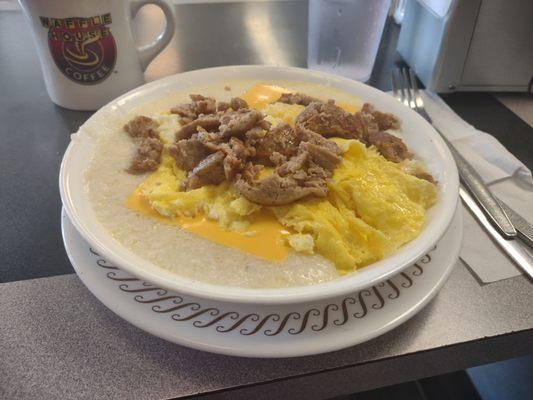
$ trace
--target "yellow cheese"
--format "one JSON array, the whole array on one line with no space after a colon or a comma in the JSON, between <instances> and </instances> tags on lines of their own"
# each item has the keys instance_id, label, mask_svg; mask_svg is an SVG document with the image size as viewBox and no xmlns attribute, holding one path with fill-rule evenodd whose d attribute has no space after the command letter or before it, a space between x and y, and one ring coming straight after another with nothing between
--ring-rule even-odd
<instances>
[{"instance_id":1,"label":"yellow cheese","mask_svg":"<svg viewBox=\"0 0 533 400\"><path fill-rule=\"evenodd\" d=\"M275 262L285 260L289 250L283 239L289 232L266 210L256 214L247 226L247 230L242 232L228 230L220 226L218 221L207 218L204 214L197 214L193 217L189 216L178 215L171 217L164 217L151 206L149 198L144 195L140 185L126 200L126 205L131 209L143 215L157 219L163 223L180 227L192 233L222 245L237 249L246 253Z\"/></svg>"},{"instance_id":2,"label":"yellow cheese","mask_svg":"<svg viewBox=\"0 0 533 400\"><path fill-rule=\"evenodd\" d=\"M274 102L278 100L283 93L291 93L291 91L282 87L274 85L258 84L247 90L243 95L239 96L246 101L250 107L255 108L260 110L269 104Z\"/></svg>"}]
</instances>

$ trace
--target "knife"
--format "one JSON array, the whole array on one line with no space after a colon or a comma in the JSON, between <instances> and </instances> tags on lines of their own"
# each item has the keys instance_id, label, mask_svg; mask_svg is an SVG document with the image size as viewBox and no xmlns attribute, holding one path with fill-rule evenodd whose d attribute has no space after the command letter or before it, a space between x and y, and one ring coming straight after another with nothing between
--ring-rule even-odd
<instances>
[{"instance_id":1,"label":"knife","mask_svg":"<svg viewBox=\"0 0 533 400\"><path fill-rule=\"evenodd\" d=\"M501 206L504 210L517 231L518 237L529 247L533 249L533 226L520 215L512 209L505 203L499 199L498 200Z\"/></svg>"},{"instance_id":2,"label":"knife","mask_svg":"<svg viewBox=\"0 0 533 400\"><path fill-rule=\"evenodd\" d=\"M462 200L475 218L489 235L492 239L517 266L533 281L533 260L527 252L516 239L505 239L495 228L489 221L484 213L470 194L470 193L461 186L459 192Z\"/></svg>"}]
</instances>

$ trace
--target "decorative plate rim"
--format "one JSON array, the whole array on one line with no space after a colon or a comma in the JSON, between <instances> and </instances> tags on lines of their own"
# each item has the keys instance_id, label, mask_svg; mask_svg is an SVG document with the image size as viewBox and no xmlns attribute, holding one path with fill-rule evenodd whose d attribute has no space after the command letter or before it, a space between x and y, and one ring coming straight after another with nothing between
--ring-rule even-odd
<instances>
[{"instance_id":1,"label":"decorative plate rim","mask_svg":"<svg viewBox=\"0 0 533 400\"><path fill-rule=\"evenodd\" d=\"M360 290L352 294L332 299L325 307L321 307L313 305L304 312L294 310L283 313L263 313L259 311L244 314L234 309L229 310L211 306L203 306L198 299L187 301L189 296L158 287L135 277L129 273L108 262L98 253L93 249L89 247L89 251L95 257L95 266L108 271L104 273L107 278L117 283L117 288L128 295L137 303L144 306L148 305L152 312L159 314L169 314L171 319L177 322L187 322L194 328L204 328L213 327L215 332L222 333L235 331L244 336L248 336L261 333L269 338L284 332L295 336L309 329L317 333L326 328L345 325L351 317L358 319L366 317L371 309L377 310L385 307L389 301L393 301L401 296L402 289L409 289L416 283L416 279L423 274L425 265L430 264L432 259L431 254L437 249L436 244L425 256L413 265L396 275L376 284ZM310 321L313 317L322 318L320 326ZM354 313L350 306L360 305L360 309ZM367 301L373 294L379 303ZM342 320L334 318L338 312L342 313ZM296 329L291 322L299 323L301 325ZM382 290L387 287L391 289L391 294ZM245 327L246 323L252 323L253 327ZM403 277L404 282L393 282ZM277 324L276 329L271 326ZM181 314L188 311L187 315ZM228 323L225 327L224 322Z\"/></svg>"},{"instance_id":2,"label":"decorative plate rim","mask_svg":"<svg viewBox=\"0 0 533 400\"><path fill-rule=\"evenodd\" d=\"M97 257L89 252L89 247L70 222L66 213L62 212L62 231L67 254L81 280L97 299L121 318L143 330L165 340L194 349L233 356L268 358L282 358L304 356L334 351L353 346L381 335L401 324L416 314L435 296L446 281L456 264L462 240L462 210L460 206L450 229L453 234L445 235L445 248L441 249L435 265L437 269L427 270L430 263L419 265L429 273L416 277L424 279L420 293L413 291L403 300L409 303L404 306L401 302L392 303L389 311L380 316L386 307L376 310L370 304L368 318L361 318L345 326L334 324L338 329L325 329L321 331L314 331L308 327L304 335L292 335L283 331L277 335L265 335L260 332L250 335L235 332L239 327L223 335L213 330L203 329L189 329L189 325L183 325L174 320L158 319L171 313L154 313L154 319L149 317L149 311L137 311L137 307L144 305L133 301L133 296L150 292L129 293L118 288L119 280L113 288L113 280L107 278L105 274L115 271L103 268L101 278L96 268ZM285 306L275 305L254 305L258 307L272 308L292 307L297 305L290 304ZM91 262L89 257L93 257L95 269L91 270ZM235 307L245 307L239 303L223 303L231 304ZM235 343L236 338L241 338L245 341ZM354 330L354 326L360 326L362 331ZM211 299L201 299L208 303ZM334 340L327 339L331 334ZM115 296L115 289L117 294L126 296ZM176 329L171 328L175 322ZM197 331L198 335L190 334ZM347 296L337 296L342 299ZM390 311L395 314L389 316Z\"/></svg>"}]
</instances>

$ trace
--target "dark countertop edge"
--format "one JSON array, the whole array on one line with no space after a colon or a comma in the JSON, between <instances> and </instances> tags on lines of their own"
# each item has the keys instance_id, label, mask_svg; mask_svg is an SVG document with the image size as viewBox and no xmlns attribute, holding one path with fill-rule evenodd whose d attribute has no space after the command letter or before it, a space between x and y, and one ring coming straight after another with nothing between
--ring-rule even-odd
<instances>
[{"instance_id":1,"label":"dark countertop edge","mask_svg":"<svg viewBox=\"0 0 533 400\"><path fill-rule=\"evenodd\" d=\"M533 329L526 329L495 336L480 338L469 341L389 357L312 372L206 392L172 398L172 400L197 398L208 399L217 399L224 395L231 394L232 399L249 398L260 399L278 395L288 396L296 394L300 397L311 398L324 396L331 397L373 389L412 380L414 375L420 378L438 375L475 366L499 361L526 354L533 353ZM326 386L329 393L318 392ZM321 376L318 385L314 385L317 376ZM376 382L375 376L387 377ZM491 348L492 352L486 352L487 345ZM416 368L417 374L411 371ZM327 385L320 385L327 381ZM258 392L258 388L264 388Z\"/></svg>"}]
</instances>

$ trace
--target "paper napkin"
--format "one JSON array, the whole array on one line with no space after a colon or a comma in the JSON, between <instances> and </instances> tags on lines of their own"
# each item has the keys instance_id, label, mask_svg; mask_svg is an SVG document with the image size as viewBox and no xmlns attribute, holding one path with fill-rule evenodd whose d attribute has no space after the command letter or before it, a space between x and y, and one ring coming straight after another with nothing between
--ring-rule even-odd
<instances>
[{"instance_id":1,"label":"paper napkin","mask_svg":"<svg viewBox=\"0 0 533 400\"><path fill-rule=\"evenodd\" d=\"M531 171L515 157L497 140L492 136L477 129L463 120L436 94L429 92L422 92L424 104L434 124L453 144L460 153L471 163L494 194L528 221L533 224L533 181ZM492 241L482 228L465 207L464 214L464 238L460 256L482 283L489 283L519 275L521 272L514 264Z\"/></svg>"}]
</instances>

